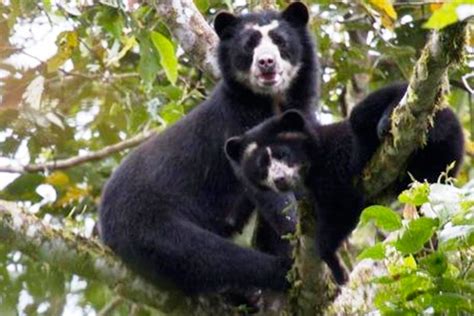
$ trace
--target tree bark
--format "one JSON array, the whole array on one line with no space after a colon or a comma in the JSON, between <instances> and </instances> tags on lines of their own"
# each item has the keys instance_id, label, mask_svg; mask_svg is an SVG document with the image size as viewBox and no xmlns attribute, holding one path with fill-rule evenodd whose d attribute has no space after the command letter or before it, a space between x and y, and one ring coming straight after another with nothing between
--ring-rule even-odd
<instances>
[{"instance_id":1,"label":"tree bark","mask_svg":"<svg viewBox=\"0 0 474 316\"><path fill-rule=\"evenodd\" d=\"M220 73L217 62L216 53L218 38L212 27L206 21L197 8L192 0L155 0L149 2L153 5L163 21L167 24L172 34L183 49L196 66L211 76L215 79L220 78Z\"/></svg>"},{"instance_id":2,"label":"tree bark","mask_svg":"<svg viewBox=\"0 0 474 316\"><path fill-rule=\"evenodd\" d=\"M317 232L317 227L313 209L306 201L301 201L298 207L299 212L298 221L295 237L292 241L294 248L293 253L294 263L288 277L292 285L289 295L289 302L288 307L290 315L322 315L327 307L335 296L337 288L329 279L328 273L323 262L319 257L315 241L315 237Z\"/></svg>"},{"instance_id":3,"label":"tree bark","mask_svg":"<svg viewBox=\"0 0 474 316\"><path fill-rule=\"evenodd\" d=\"M217 297L189 298L175 290L157 287L148 283L128 269L112 253L97 242L63 231L52 229L33 216L19 210L13 205L1 202L0 207L0 241L40 261L48 263L88 279L93 279L109 286L124 298L154 307L161 311L181 315L225 315L232 312ZM439 108L442 100L448 67L461 60L466 34L466 23L454 25L434 34L424 50L416 65L406 96L393 114L392 129L365 170L362 179L363 188L371 196L377 195L397 177L408 156L425 141L427 127L435 111ZM289 311L301 315L313 315L321 312L331 298L331 289L322 272L322 266L314 248L315 221L314 214L303 207L300 211L300 221L298 230L295 236L295 266L292 273L293 288L290 297ZM152 2L173 35L197 66L215 78L219 76L215 55L217 37L191 0L164 0Z\"/></svg>"},{"instance_id":4,"label":"tree bark","mask_svg":"<svg viewBox=\"0 0 474 316\"><path fill-rule=\"evenodd\" d=\"M177 290L167 287L160 287L149 283L126 267L110 250L102 245L100 241L86 238L66 231L51 228L36 217L20 209L13 203L0 200L0 242L5 245L21 252L40 262L44 262L89 280L95 280L108 286L123 298L155 308L163 312L173 315L207 315L211 313L217 315L227 315L231 313L230 308L221 302L217 296L197 297L188 297Z\"/></svg>"}]
</instances>

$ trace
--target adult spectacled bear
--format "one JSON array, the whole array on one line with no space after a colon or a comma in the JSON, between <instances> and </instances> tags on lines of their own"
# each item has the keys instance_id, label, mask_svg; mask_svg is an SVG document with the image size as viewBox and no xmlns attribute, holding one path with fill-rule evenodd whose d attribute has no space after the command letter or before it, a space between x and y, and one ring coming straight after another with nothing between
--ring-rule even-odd
<instances>
[{"instance_id":1,"label":"adult spectacled bear","mask_svg":"<svg viewBox=\"0 0 474 316\"><path fill-rule=\"evenodd\" d=\"M407 84L393 84L372 93L355 106L348 119L330 125L319 125L309 121L300 113L294 110L285 112L283 116L271 118L241 136L231 138L227 141L225 149L236 173L250 187L257 191L285 192L303 189L307 191L317 218L318 226L316 240L321 257L327 264L337 282L342 285L348 278L347 274L336 253L341 243L352 231L358 223L359 216L367 201L363 193L354 183L355 177L360 176L364 168L380 144L380 139L388 130L392 111L406 93ZM427 144L411 155L407 165L407 171L416 179L422 181L436 182L439 176L451 163L455 162L454 167L447 173L451 178L457 174L462 163L464 151L464 138L461 124L450 108L444 108L435 114L432 128L428 132ZM406 174L393 185L401 192L411 180Z\"/></svg>"},{"instance_id":2,"label":"adult spectacled bear","mask_svg":"<svg viewBox=\"0 0 474 316\"><path fill-rule=\"evenodd\" d=\"M152 138L133 151L114 172L104 189L100 207L100 228L102 240L130 266L152 282L161 283L167 280L188 293L214 292L229 289L245 289L264 288L283 291L287 286L286 275L291 263L279 246L272 244L280 242L279 235L292 230L295 218L280 215L281 211L294 199L293 195L268 192L247 198L244 187L235 176L223 150L226 139L243 133L281 110L298 109L310 120L314 120L314 105L318 98L318 65L313 42L307 28L309 13L307 7L300 3L293 3L281 12L269 11L235 16L229 13L219 13L215 19L215 29L220 39L218 47L218 60L222 77L209 98L168 129ZM262 205L262 224L259 234L262 243L261 250L239 247L227 238L242 227L256 204ZM237 207L237 222L228 223L227 214Z\"/></svg>"}]
</instances>

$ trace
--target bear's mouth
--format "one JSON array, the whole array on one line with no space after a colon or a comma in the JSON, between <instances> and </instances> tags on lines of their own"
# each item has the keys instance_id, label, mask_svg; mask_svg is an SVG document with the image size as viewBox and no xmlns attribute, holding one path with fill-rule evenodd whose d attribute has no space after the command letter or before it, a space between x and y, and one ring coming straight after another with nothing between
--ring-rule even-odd
<instances>
[{"instance_id":1,"label":"bear's mouth","mask_svg":"<svg viewBox=\"0 0 474 316\"><path fill-rule=\"evenodd\" d=\"M261 73L258 77L260 83L266 86L273 86L279 83L281 76L279 73L275 72L270 72L266 73Z\"/></svg>"}]
</instances>

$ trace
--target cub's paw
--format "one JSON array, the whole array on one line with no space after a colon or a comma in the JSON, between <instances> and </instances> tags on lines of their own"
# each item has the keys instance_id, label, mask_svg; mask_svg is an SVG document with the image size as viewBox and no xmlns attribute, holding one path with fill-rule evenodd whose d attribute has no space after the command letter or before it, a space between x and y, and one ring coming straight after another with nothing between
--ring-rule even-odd
<instances>
[{"instance_id":1,"label":"cub's paw","mask_svg":"<svg viewBox=\"0 0 474 316\"><path fill-rule=\"evenodd\" d=\"M252 314L256 314L262 309L263 305L262 291L259 289L255 289L253 290L246 290L248 291L240 290L230 290L224 293L223 296L224 298L230 305L235 306L245 315Z\"/></svg>"}]
</instances>

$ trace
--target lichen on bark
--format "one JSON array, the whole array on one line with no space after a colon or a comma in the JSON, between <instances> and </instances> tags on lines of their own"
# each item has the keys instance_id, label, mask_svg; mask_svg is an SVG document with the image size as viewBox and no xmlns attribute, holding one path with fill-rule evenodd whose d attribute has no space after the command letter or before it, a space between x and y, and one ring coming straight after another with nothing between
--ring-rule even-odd
<instances>
[{"instance_id":1,"label":"lichen on bark","mask_svg":"<svg viewBox=\"0 0 474 316\"><path fill-rule=\"evenodd\" d=\"M414 68L407 92L392 114L392 123L390 132L385 138L363 172L360 183L369 198L374 198L389 187L403 171L407 160L411 153L425 144L428 127L432 125L433 117L437 110L445 106L444 97L449 89L447 77L447 72L450 66L460 63L463 59L464 47L467 37L467 23L457 23L438 32L434 32L422 52Z\"/></svg>"},{"instance_id":2,"label":"lichen on bark","mask_svg":"<svg viewBox=\"0 0 474 316\"><path fill-rule=\"evenodd\" d=\"M325 309L335 296L336 291L336 287L329 279L325 266L319 256L315 240L317 232L317 225L314 210L312 206L306 199L299 203L298 210L298 220L296 232L292 238L294 263L288 277L292 285L289 294L289 304L288 311L289 315L316 315L323 314Z\"/></svg>"}]
</instances>

